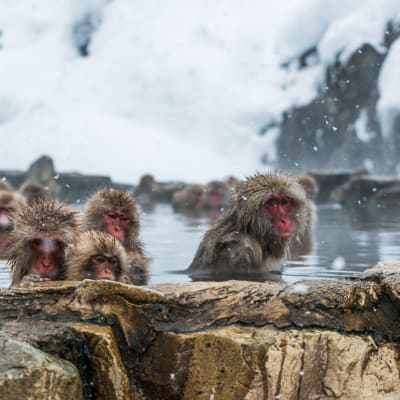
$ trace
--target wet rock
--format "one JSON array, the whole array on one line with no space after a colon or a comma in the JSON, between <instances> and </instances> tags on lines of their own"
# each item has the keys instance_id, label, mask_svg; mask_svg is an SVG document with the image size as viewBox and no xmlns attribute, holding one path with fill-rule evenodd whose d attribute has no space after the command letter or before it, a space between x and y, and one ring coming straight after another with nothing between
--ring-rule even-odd
<instances>
[{"instance_id":1,"label":"wet rock","mask_svg":"<svg viewBox=\"0 0 400 400\"><path fill-rule=\"evenodd\" d=\"M26 173L26 180L28 180L39 184L47 188L49 192L53 197L58 198L61 191L61 187L54 178L56 174L53 161L50 157L46 156L42 156L32 163L29 167Z\"/></svg>"},{"instance_id":2,"label":"wet rock","mask_svg":"<svg viewBox=\"0 0 400 400\"><path fill-rule=\"evenodd\" d=\"M75 330L83 334L87 341L90 352L90 361L93 372L93 385L99 398L108 399L118 399L135 400L134 390L131 386L128 375L123 363L116 338L111 327L91 324L72 323L68 324Z\"/></svg>"},{"instance_id":3,"label":"wet rock","mask_svg":"<svg viewBox=\"0 0 400 400\"><path fill-rule=\"evenodd\" d=\"M370 337L359 337L351 334L346 336L334 331L324 331L312 329L305 331L291 330L281 331L271 327L254 328L250 327L225 327L211 331L186 334L166 333L159 335L143 358L142 377L146 393L150 399L212 399L216 400L257 399L349 399L394 399L400 396L400 379L396 361L399 355L399 347L394 344L385 344L379 347Z\"/></svg>"},{"instance_id":4,"label":"wet rock","mask_svg":"<svg viewBox=\"0 0 400 400\"><path fill-rule=\"evenodd\" d=\"M56 399L60 400L65 399L83 399L82 393L82 385L78 370L71 363L49 355L39 350L28 344L11 339L4 336L0 336L1 361L0 364L0 398L5 399Z\"/></svg>"},{"instance_id":5,"label":"wet rock","mask_svg":"<svg viewBox=\"0 0 400 400\"><path fill-rule=\"evenodd\" d=\"M336 197L335 193L337 189L351 180L361 175L367 175L367 171L359 171L353 172L347 171L349 172L309 172L308 174L315 178L318 184L319 189L316 197L315 202L320 204L334 202L340 202L340 200Z\"/></svg>"},{"instance_id":6,"label":"wet rock","mask_svg":"<svg viewBox=\"0 0 400 400\"><path fill-rule=\"evenodd\" d=\"M71 362L80 373L84 398L163 399L276 399L278 395L283 399L395 399L400 396L398 367L400 332L400 273L383 272L378 279L373 274L346 280L307 280L294 283L274 282L247 282L241 281L164 284L141 287L106 281L58 282L42 282L0 291L0 334L30 345L55 357Z\"/></svg>"},{"instance_id":7,"label":"wet rock","mask_svg":"<svg viewBox=\"0 0 400 400\"><path fill-rule=\"evenodd\" d=\"M347 182L335 189L331 197L349 209L372 213L384 210L397 209L400 199L400 179L394 177L371 175L362 175L358 176L354 176Z\"/></svg>"}]
</instances>

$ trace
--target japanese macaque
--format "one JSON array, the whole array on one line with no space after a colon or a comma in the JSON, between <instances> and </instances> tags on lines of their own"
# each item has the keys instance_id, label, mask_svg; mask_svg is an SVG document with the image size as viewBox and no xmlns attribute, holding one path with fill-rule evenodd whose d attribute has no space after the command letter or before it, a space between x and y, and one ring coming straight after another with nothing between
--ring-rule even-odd
<instances>
[{"instance_id":1,"label":"japanese macaque","mask_svg":"<svg viewBox=\"0 0 400 400\"><path fill-rule=\"evenodd\" d=\"M220 181L214 180L216 181L211 181L206 185L205 190L205 208L207 209L222 210L229 205L232 196L231 189L226 182Z\"/></svg>"},{"instance_id":2,"label":"japanese macaque","mask_svg":"<svg viewBox=\"0 0 400 400\"><path fill-rule=\"evenodd\" d=\"M7 258L6 251L8 244L8 240L10 232L12 229L12 224L11 217L12 213L20 207L24 205L24 199L20 195L13 191L7 190L0 190L0 258L2 259Z\"/></svg>"},{"instance_id":3,"label":"japanese macaque","mask_svg":"<svg viewBox=\"0 0 400 400\"><path fill-rule=\"evenodd\" d=\"M149 201L157 201L160 195L161 190L160 186L156 181L152 174L147 174L142 176L137 187L134 189L133 193L134 197L138 200L143 196L144 198L147 197Z\"/></svg>"},{"instance_id":4,"label":"japanese macaque","mask_svg":"<svg viewBox=\"0 0 400 400\"><path fill-rule=\"evenodd\" d=\"M120 241L126 250L128 256L129 270L127 274L130 280L129 283L140 285L146 284L148 279L148 269L149 259L145 256L142 243L139 238L139 230L140 226L139 215L135 199L127 193L113 188L103 188L92 195L87 202L83 214L83 226L84 230L91 230L105 232L110 234Z\"/></svg>"},{"instance_id":5,"label":"japanese macaque","mask_svg":"<svg viewBox=\"0 0 400 400\"><path fill-rule=\"evenodd\" d=\"M8 252L8 261L11 267L12 286L27 282L33 282L51 280L64 280L66 271L65 258L65 249L74 239L79 227L78 213L58 201L49 201L40 200L31 206L26 205L19 208L12 214L12 220L13 228L10 234Z\"/></svg>"},{"instance_id":6,"label":"japanese macaque","mask_svg":"<svg viewBox=\"0 0 400 400\"><path fill-rule=\"evenodd\" d=\"M174 193L172 199L172 206L175 211L190 210L199 210L204 209L205 205L205 198L204 187L199 184L189 184L182 189Z\"/></svg>"},{"instance_id":7,"label":"japanese macaque","mask_svg":"<svg viewBox=\"0 0 400 400\"><path fill-rule=\"evenodd\" d=\"M230 187L228 183L222 181L214 180L203 186L199 184L191 184L186 186L182 189L174 193L172 200L172 205L175 211L186 211L209 210L215 210L222 211L229 205L232 195L232 187Z\"/></svg>"},{"instance_id":8,"label":"japanese macaque","mask_svg":"<svg viewBox=\"0 0 400 400\"><path fill-rule=\"evenodd\" d=\"M317 195L319 190L319 186L316 180L312 175L306 174L302 174L295 177L297 181L301 184L306 192L307 198L313 201L315 201L316 195Z\"/></svg>"},{"instance_id":9,"label":"japanese macaque","mask_svg":"<svg viewBox=\"0 0 400 400\"><path fill-rule=\"evenodd\" d=\"M201 242L192 262L187 271L192 278L221 279L243 279L260 276L272 271L280 271L282 263L287 255L291 241L299 236L306 229L307 217L309 213L307 200L305 192L301 185L294 179L281 174L258 174L238 184L233 199L231 208L221 216L214 226L207 232Z\"/></svg>"},{"instance_id":10,"label":"japanese macaque","mask_svg":"<svg viewBox=\"0 0 400 400\"><path fill-rule=\"evenodd\" d=\"M20 187L19 191L22 196L26 199L28 205L32 205L32 204L40 199L46 200L50 200L50 195L48 190L43 186L41 184L29 181L27 181Z\"/></svg>"},{"instance_id":11,"label":"japanese macaque","mask_svg":"<svg viewBox=\"0 0 400 400\"><path fill-rule=\"evenodd\" d=\"M291 242L290 247L290 257L293 258L310 254L314 251L315 245L315 228L317 217L316 207L314 201L318 192L319 188L318 184L314 177L308 174L302 174L295 177L297 181L305 190L308 201L308 205L307 209L308 211L306 229L302 232L297 239Z\"/></svg>"},{"instance_id":12,"label":"japanese macaque","mask_svg":"<svg viewBox=\"0 0 400 400\"><path fill-rule=\"evenodd\" d=\"M107 233L95 231L90 231L79 234L73 244L69 245L66 251L67 268L66 277L67 280L75 280L92 279L97 280L102 279L118 281L123 281L124 274L128 274L129 266L126 252L120 241L113 236Z\"/></svg>"}]
</instances>

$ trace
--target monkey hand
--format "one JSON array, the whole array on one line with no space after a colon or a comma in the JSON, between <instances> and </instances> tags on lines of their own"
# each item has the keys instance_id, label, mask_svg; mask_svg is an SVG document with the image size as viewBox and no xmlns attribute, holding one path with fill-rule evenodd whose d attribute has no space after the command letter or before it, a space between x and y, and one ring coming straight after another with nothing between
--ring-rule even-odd
<instances>
[{"instance_id":1,"label":"monkey hand","mask_svg":"<svg viewBox=\"0 0 400 400\"><path fill-rule=\"evenodd\" d=\"M26 275L22 278L20 283L29 283L45 281L50 281L51 279L47 277L44 277L40 275L35 273L31 273L31 274Z\"/></svg>"}]
</instances>

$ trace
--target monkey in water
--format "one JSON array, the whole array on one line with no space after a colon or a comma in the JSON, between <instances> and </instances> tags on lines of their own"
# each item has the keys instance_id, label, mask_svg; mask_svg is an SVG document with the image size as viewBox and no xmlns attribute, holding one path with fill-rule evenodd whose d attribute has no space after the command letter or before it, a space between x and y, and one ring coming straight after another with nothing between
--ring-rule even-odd
<instances>
[{"instance_id":1,"label":"monkey in water","mask_svg":"<svg viewBox=\"0 0 400 400\"><path fill-rule=\"evenodd\" d=\"M222 215L212 228L206 233L201 242L192 262L186 272L194 278L221 279L242 279L261 276L273 271L279 271L288 253L291 240L296 239L306 229L309 207L304 189L296 180L283 174L258 174L238 183L230 209Z\"/></svg>"},{"instance_id":2,"label":"monkey in water","mask_svg":"<svg viewBox=\"0 0 400 400\"><path fill-rule=\"evenodd\" d=\"M9 238L10 233L12 229L12 224L11 217L12 213L25 204L25 202L22 196L12 190L0 190L0 259L4 259L7 258L7 250Z\"/></svg>"},{"instance_id":3,"label":"monkey in water","mask_svg":"<svg viewBox=\"0 0 400 400\"><path fill-rule=\"evenodd\" d=\"M305 190L308 203L307 212L308 210L306 229L299 235L297 239L292 241L290 245L290 252L289 256L294 259L306 255L310 254L314 251L315 245L315 228L317 221L317 215L315 203L315 199L319 189L319 185L313 176L308 174L295 175L295 178Z\"/></svg>"},{"instance_id":4,"label":"monkey in water","mask_svg":"<svg viewBox=\"0 0 400 400\"><path fill-rule=\"evenodd\" d=\"M135 199L126 192L112 188L103 188L92 195L87 202L83 214L83 226L84 230L91 230L105 232L110 234L120 241L126 250L128 256L129 270L126 275L129 279L129 283L137 285L143 285L147 283L148 279L148 269L149 259L145 256L142 243L139 238L140 223L138 210Z\"/></svg>"},{"instance_id":5,"label":"monkey in water","mask_svg":"<svg viewBox=\"0 0 400 400\"><path fill-rule=\"evenodd\" d=\"M49 202L41 200L30 206L25 205L16 210L12 215L12 222L13 228L10 234L8 252L8 261L11 266L12 287L20 283L53 280L63 280L65 276L65 248L73 241L78 229L79 224L77 212L55 200Z\"/></svg>"},{"instance_id":6,"label":"monkey in water","mask_svg":"<svg viewBox=\"0 0 400 400\"><path fill-rule=\"evenodd\" d=\"M95 279L93 280L104 279L118 281L124 281L129 269L129 266L126 252L120 241L113 236L107 233L96 231L87 231L78 235L73 243L66 248L66 262L67 266L66 279L72 280Z\"/></svg>"},{"instance_id":7,"label":"monkey in water","mask_svg":"<svg viewBox=\"0 0 400 400\"><path fill-rule=\"evenodd\" d=\"M26 199L27 204L32 205L35 201L36 203L39 199L43 199L49 201L51 198L49 191L42 185L31 181L27 181L22 184L22 185L19 190L20 194Z\"/></svg>"}]
</instances>

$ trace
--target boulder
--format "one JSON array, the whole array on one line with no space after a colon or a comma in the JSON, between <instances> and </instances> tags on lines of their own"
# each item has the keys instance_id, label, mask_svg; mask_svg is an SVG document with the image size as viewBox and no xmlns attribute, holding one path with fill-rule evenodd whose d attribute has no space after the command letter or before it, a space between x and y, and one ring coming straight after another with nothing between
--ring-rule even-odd
<instances>
[{"instance_id":1,"label":"boulder","mask_svg":"<svg viewBox=\"0 0 400 400\"><path fill-rule=\"evenodd\" d=\"M394 177L371 175L361 175L359 176L354 176L348 181L334 190L331 196L334 200L351 210L357 212L362 212L370 214L375 214L387 210L397 210L400 200L400 179Z\"/></svg>"},{"instance_id":2,"label":"boulder","mask_svg":"<svg viewBox=\"0 0 400 400\"><path fill-rule=\"evenodd\" d=\"M250 282L240 281L161 284L141 287L106 281L60 282L43 282L0 290L0 334L8 339L23 342L55 358L55 362L71 363L79 373L83 398L148 399L291 399L396 399L400 397L400 381L398 368L400 332L400 273L395 266L382 264L365 275L343 280L306 280L292 283L278 282ZM23 388L23 398L30 398L36 388L29 386Z\"/></svg>"},{"instance_id":3,"label":"boulder","mask_svg":"<svg viewBox=\"0 0 400 400\"><path fill-rule=\"evenodd\" d=\"M31 182L37 183L47 188L50 194L54 197L59 197L61 190L60 184L56 180L57 175L54 166L53 160L49 157L44 155L32 163L29 167L26 173L26 180L33 181Z\"/></svg>"},{"instance_id":4,"label":"boulder","mask_svg":"<svg viewBox=\"0 0 400 400\"><path fill-rule=\"evenodd\" d=\"M0 335L0 347L1 351L0 372L0 399L49 399L56 400L83 399L82 382L77 368L71 363L43 352L26 343L11 339L4 335Z\"/></svg>"}]
</instances>

